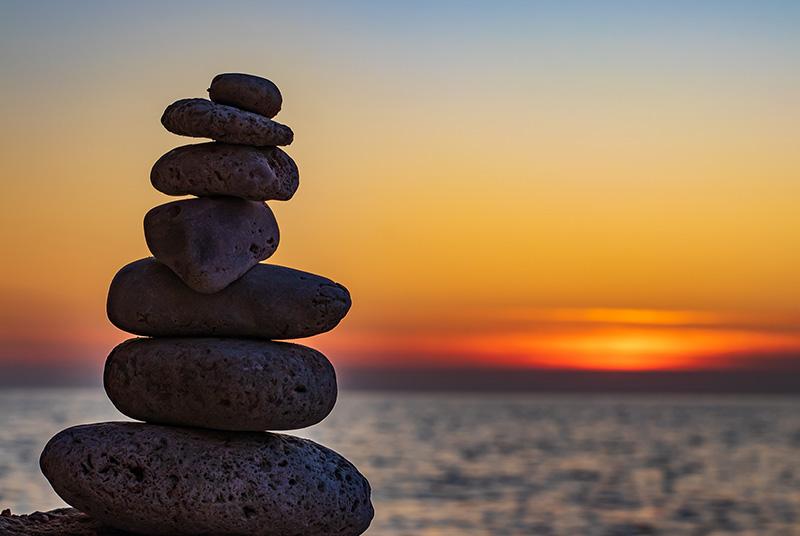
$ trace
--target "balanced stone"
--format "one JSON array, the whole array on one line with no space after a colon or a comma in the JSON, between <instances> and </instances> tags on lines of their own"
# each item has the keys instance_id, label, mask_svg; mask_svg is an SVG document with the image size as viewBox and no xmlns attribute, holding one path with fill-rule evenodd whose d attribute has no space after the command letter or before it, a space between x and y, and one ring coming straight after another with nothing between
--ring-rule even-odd
<instances>
[{"instance_id":1,"label":"balanced stone","mask_svg":"<svg viewBox=\"0 0 800 536\"><path fill-rule=\"evenodd\" d=\"M149 336L250 337L272 339L290 339L307 337L332 330L346 314L352 302L346 288L324 277L301 271L276 265L258 264L238 280L219 292L212 294L201 294L190 289L166 266L150 257L131 263L121 269L113 279L108 295L107 310L109 318L115 326L130 333Z\"/></svg>"},{"instance_id":2,"label":"balanced stone","mask_svg":"<svg viewBox=\"0 0 800 536\"><path fill-rule=\"evenodd\" d=\"M256 201L279 200L289 200L298 188L299 182L298 168L292 158L277 147L254 147L214 142L182 146L169 151L156 162L151 171L151 183L158 190L168 195L182 195L211 196L216 195L233 196Z\"/></svg>"},{"instance_id":3,"label":"balanced stone","mask_svg":"<svg viewBox=\"0 0 800 536\"><path fill-rule=\"evenodd\" d=\"M263 432L227 432L162 426L127 422L76 426L60 432L46 446L40 460L42 471L62 499L101 522L118 529L146 534L179 535L203 534L269 536L301 535L306 536L356 536L366 530L373 516L369 484L353 465L340 455L311 441L283 435Z\"/></svg>"},{"instance_id":4,"label":"balanced stone","mask_svg":"<svg viewBox=\"0 0 800 536\"><path fill-rule=\"evenodd\" d=\"M231 106L272 118L280 111L282 103L282 96L277 86L268 79L252 75L237 73L224 73L214 77L208 90L209 98L214 102Z\"/></svg>"},{"instance_id":5,"label":"balanced stone","mask_svg":"<svg viewBox=\"0 0 800 536\"><path fill-rule=\"evenodd\" d=\"M293 131L288 127L258 114L228 106L214 103L205 99L194 98L178 100L166 108L161 119L162 123L167 130L179 135L208 138L227 143L262 146L289 145L293 139Z\"/></svg>"},{"instance_id":6,"label":"balanced stone","mask_svg":"<svg viewBox=\"0 0 800 536\"><path fill-rule=\"evenodd\" d=\"M220 291L238 279L261 260L265 260L275 252L279 242L279 232L276 220L271 210L262 202L249 201L232 197L198 198L176 201L155 207L148 212L144 219L144 231L147 244L154 257L169 267L191 288L202 293L212 293Z\"/></svg>"},{"instance_id":7,"label":"balanced stone","mask_svg":"<svg viewBox=\"0 0 800 536\"><path fill-rule=\"evenodd\" d=\"M239 431L288 430L311 426L323 420L333 408L337 395L336 377L333 367L324 355L313 349L295 344L247 339L187 338L139 338L126 341L115 348L106 361L104 379L106 392L116 408L129 417L149 422Z\"/></svg>"}]
</instances>

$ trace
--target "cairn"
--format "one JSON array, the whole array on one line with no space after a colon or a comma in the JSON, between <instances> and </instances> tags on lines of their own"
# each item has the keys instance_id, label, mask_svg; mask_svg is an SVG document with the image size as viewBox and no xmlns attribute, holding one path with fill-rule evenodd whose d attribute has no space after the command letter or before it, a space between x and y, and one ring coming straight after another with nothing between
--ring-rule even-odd
<instances>
[{"instance_id":1,"label":"cairn","mask_svg":"<svg viewBox=\"0 0 800 536\"><path fill-rule=\"evenodd\" d=\"M350 462L335 452L306 439L270 432L303 428L321 422L331 412L338 394L334 369L325 356L310 347L273 341L306 337L334 329L352 305L346 288L326 278L289 268L261 263L274 253L279 243L278 225L266 201L291 199L299 184L299 173L293 160L278 147L292 143L292 129L272 120L282 106L281 93L270 80L245 74L223 74L213 78L207 99L182 99L167 107L160 121L172 133L215 140L176 148L162 156L152 168L151 183L163 194L197 196L154 207L144 218L145 239L153 256L122 267L111 282L106 309L112 324L137 336L115 347L106 361L103 384L110 399L122 413L140 422L112 422L77 426L62 431L49 441L41 457L41 469L60 497L105 526L133 533L171 535L351 536L365 532L373 516L369 483Z\"/></svg>"}]
</instances>

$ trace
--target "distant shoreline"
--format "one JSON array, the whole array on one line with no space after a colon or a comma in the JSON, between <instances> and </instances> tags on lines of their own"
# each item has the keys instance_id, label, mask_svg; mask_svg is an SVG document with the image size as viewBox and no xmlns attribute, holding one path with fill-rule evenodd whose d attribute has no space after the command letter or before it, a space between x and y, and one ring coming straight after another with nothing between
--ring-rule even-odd
<instances>
[{"instance_id":1,"label":"distant shoreline","mask_svg":"<svg viewBox=\"0 0 800 536\"><path fill-rule=\"evenodd\" d=\"M341 384L345 388L361 390L403 391L474 392L562 393L613 394L617 393L640 394L774 394L779 395L800 394L800 374L792 371L758 371L746 370L724 371L661 371L657 372L548 370L465 369L451 370L386 370L376 369L352 369L343 371Z\"/></svg>"},{"instance_id":2,"label":"distant shoreline","mask_svg":"<svg viewBox=\"0 0 800 536\"><path fill-rule=\"evenodd\" d=\"M471 369L379 368L354 368L340 367L339 383L341 390L364 391L497 393L654 394L800 395L800 373L793 371L772 370L694 371L596 371L517 369ZM99 370L46 371L29 366L19 371L0 366L0 388L99 388L103 386Z\"/></svg>"}]
</instances>

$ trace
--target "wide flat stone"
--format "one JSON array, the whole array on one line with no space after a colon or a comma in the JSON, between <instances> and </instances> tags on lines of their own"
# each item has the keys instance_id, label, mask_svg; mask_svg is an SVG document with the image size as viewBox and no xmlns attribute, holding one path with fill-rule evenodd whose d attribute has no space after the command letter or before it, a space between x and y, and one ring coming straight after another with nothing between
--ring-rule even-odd
<instances>
[{"instance_id":1,"label":"wide flat stone","mask_svg":"<svg viewBox=\"0 0 800 536\"><path fill-rule=\"evenodd\" d=\"M323 420L333 408L337 397L337 387L334 369L325 356L314 349L295 344L232 338L137 338L123 342L112 351L105 364L104 382L107 394L119 411L133 419L156 423L241 431L286 430L305 428Z\"/></svg>"},{"instance_id":2,"label":"wide flat stone","mask_svg":"<svg viewBox=\"0 0 800 536\"><path fill-rule=\"evenodd\" d=\"M208 142L179 147L168 152L156 161L150 175L152 185L158 190L168 195L222 196L233 196L256 201L279 200L290 200L299 186L299 175L297 166L290 156L277 147L255 147L215 142Z\"/></svg>"},{"instance_id":3,"label":"wide flat stone","mask_svg":"<svg viewBox=\"0 0 800 536\"><path fill-rule=\"evenodd\" d=\"M148 534L173 535L202 535L301 536L359 535L366 530L373 516L369 483L350 462L335 452L311 441L285 435L262 432L226 432L125 422L76 426L60 432L46 446L40 460L42 471L60 497L68 503L103 523L119 529Z\"/></svg>"},{"instance_id":4,"label":"wide flat stone","mask_svg":"<svg viewBox=\"0 0 800 536\"><path fill-rule=\"evenodd\" d=\"M272 212L266 204L232 197L198 198L175 201L155 207L148 212L144 219L144 232L147 245L155 258L169 267L184 283L197 292L212 293L220 291L238 279L259 262L271 256L279 245L279 231L277 222Z\"/></svg>"},{"instance_id":5,"label":"wide flat stone","mask_svg":"<svg viewBox=\"0 0 800 536\"><path fill-rule=\"evenodd\" d=\"M166 129L176 134L193 137L207 138L228 143L258 146L277 146L289 145L293 140L293 133L290 128L261 115L221 104L217 104L205 99L194 98L179 100L168 106L162 115L161 122Z\"/></svg>"},{"instance_id":6,"label":"wide flat stone","mask_svg":"<svg viewBox=\"0 0 800 536\"><path fill-rule=\"evenodd\" d=\"M190 289L165 265L152 258L146 258L130 263L118 272L111 283L107 304L108 317L115 326L127 332L147 336L250 337L268 339L292 339L312 336L333 329L346 314L352 302L346 288L324 277L293 269L269 264L258 264L238 280L221 291L213 294L202 294Z\"/></svg>"},{"instance_id":7,"label":"wide flat stone","mask_svg":"<svg viewBox=\"0 0 800 536\"><path fill-rule=\"evenodd\" d=\"M73 508L63 508L45 512L36 512L24 515L14 515L8 510L4 510L0 516L0 535L5 536L115 536L128 535L129 533L101 526L98 522L87 515Z\"/></svg>"},{"instance_id":8,"label":"wide flat stone","mask_svg":"<svg viewBox=\"0 0 800 536\"><path fill-rule=\"evenodd\" d=\"M252 75L239 73L223 73L214 77L208 90L209 98L214 102L231 106L272 118L280 111L282 103L282 96L277 86L268 79Z\"/></svg>"}]
</instances>

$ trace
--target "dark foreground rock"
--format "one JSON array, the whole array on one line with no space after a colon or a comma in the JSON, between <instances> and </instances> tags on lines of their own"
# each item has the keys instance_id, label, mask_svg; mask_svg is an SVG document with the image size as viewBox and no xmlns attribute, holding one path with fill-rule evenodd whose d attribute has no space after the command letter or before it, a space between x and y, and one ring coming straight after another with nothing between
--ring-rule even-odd
<instances>
[{"instance_id":1,"label":"dark foreground rock","mask_svg":"<svg viewBox=\"0 0 800 536\"><path fill-rule=\"evenodd\" d=\"M125 341L114 349L106 361L104 379L106 392L118 410L133 419L157 423L241 431L286 430L305 428L323 420L333 408L337 395L336 377L333 367L324 355L313 349L295 344L243 339L187 338L139 338Z\"/></svg>"},{"instance_id":2,"label":"dark foreground rock","mask_svg":"<svg viewBox=\"0 0 800 536\"><path fill-rule=\"evenodd\" d=\"M270 536L302 535L307 536L356 536L366 530L373 516L369 484L356 468L340 455L311 441L279 434L222 432L134 423L104 423L73 427L59 433L46 446L40 461L43 472L61 498L106 525L133 532L169 535L196 535L200 534Z\"/></svg>"},{"instance_id":3,"label":"dark foreground rock","mask_svg":"<svg viewBox=\"0 0 800 536\"><path fill-rule=\"evenodd\" d=\"M268 339L290 339L307 337L332 330L347 313L352 302L346 288L324 277L276 265L258 264L237 281L215 294L201 294L187 287L169 268L151 257L131 263L121 269L114 278L110 286L107 305L108 316L112 323L123 331L146 336L199 337L250 337Z\"/></svg>"},{"instance_id":4,"label":"dark foreground rock","mask_svg":"<svg viewBox=\"0 0 800 536\"><path fill-rule=\"evenodd\" d=\"M212 293L220 291L238 279L257 263L270 257L277 249L279 242L279 231L276 219L269 207L262 202L249 201L232 197L196 198L170 202L151 209L144 218L144 232L147 244L154 257L169 267L184 283L197 292Z\"/></svg>"},{"instance_id":5,"label":"dark foreground rock","mask_svg":"<svg viewBox=\"0 0 800 536\"><path fill-rule=\"evenodd\" d=\"M102 526L87 515L72 508L65 508L44 512L36 512L26 515L12 515L9 510L4 510L0 516L0 535L5 536L121 536L129 533Z\"/></svg>"},{"instance_id":6,"label":"dark foreground rock","mask_svg":"<svg viewBox=\"0 0 800 536\"><path fill-rule=\"evenodd\" d=\"M258 146L282 146L291 144L293 140L293 132L289 127L257 114L221 104L217 104L205 99L180 99L165 109L161 121L164 127L172 133L185 136L207 138L222 142Z\"/></svg>"},{"instance_id":7,"label":"dark foreground rock","mask_svg":"<svg viewBox=\"0 0 800 536\"><path fill-rule=\"evenodd\" d=\"M268 79L252 75L239 73L224 73L214 77L208 90L209 98L214 102L231 106L272 118L280 111L282 104L282 96L277 86Z\"/></svg>"},{"instance_id":8,"label":"dark foreground rock","mask_svg":"<svg viewBox=\"0 0 800 536\"><path fill-rule=\"evenodd\" d=\"M288 200L293 196L299 185L299 174L297 166L290 156L277 147L255 147L215 142L208 142L178 147L164 154L153 166L150 177L152 185L166 195L233 196L255 201Z\"/></svg>"}]
</instances>

